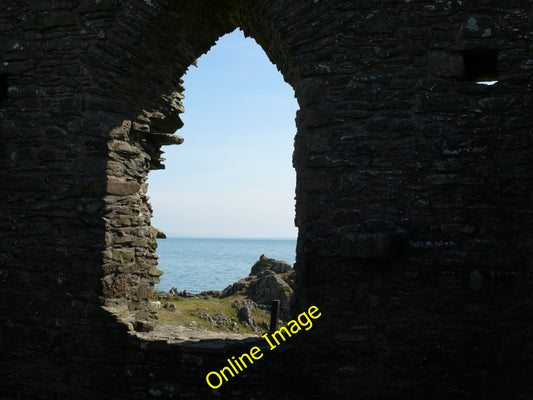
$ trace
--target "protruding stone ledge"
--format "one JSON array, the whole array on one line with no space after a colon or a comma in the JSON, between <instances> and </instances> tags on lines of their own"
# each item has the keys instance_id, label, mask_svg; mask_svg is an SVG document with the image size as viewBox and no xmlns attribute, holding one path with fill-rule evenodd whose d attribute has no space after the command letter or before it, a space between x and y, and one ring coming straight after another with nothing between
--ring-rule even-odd
<instances>
[{"instance_id":1,"label":"protruding stone ledge","mask_svg":"<svg viewBox=\"0 0 533 400\"><path fill-rule=\"evenodd\" d=\"M184 138L178 135L163 133L151 132L150 137L153 143L160 146L173 145L179 145L183 143L184 142Z\"/></svg>"},{"instance_id":2,"label":"protruding stone ledge","mask_svg":"<svg viewBox=\"0 0 533 400\"><path fill-rule=\"evenodd\" d=\"M163 113L157 111L150 114L148 118L149 118L152 128L166 132L173 132L177 130L183 128L184 124L178 114L180 112L184 111L183 107L180 103L181 108L178 105L178 113L171 114L164 115Z\"/></svg>"},{"instance_id":3,"label":"protruding stone ledge","mask_svg":"<svg viewBox=\"0 0 533 400\"><path fill-rule=\"evenodd\" d=\"M165 233L159 229L154 227L151 228L150 236L154 239L166 239L167 237Z\"/></svg>"},{"instance_id":4,"label":"protruding stone ledge","mask_svg":"<svg viewBox=\"0 0 533 400\"><path fill-rule=\"evenodd\" d=\"M164 271L155 266L151 266L149 269L148 274L149 275L153 277L157 277L157 278L163 275Z\"/></svg>"}]
</instances>

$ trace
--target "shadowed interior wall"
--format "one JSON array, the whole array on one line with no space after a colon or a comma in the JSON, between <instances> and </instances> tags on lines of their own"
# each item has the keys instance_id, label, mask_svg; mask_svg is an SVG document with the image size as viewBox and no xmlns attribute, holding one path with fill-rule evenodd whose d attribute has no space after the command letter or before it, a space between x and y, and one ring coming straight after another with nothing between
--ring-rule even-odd
<instances>
[{"instance_id":1,"label":"shadowed interior wall","mask_svg":"<svg viewBox=\"0 0 533 400\"><path fill-rule=\"evenodd\" d=\"M271 398L430 399L529 398L533 351L532 200L533 8L531 1L454 1L229 0L201 1L139 0L21 1L5 0L0 3L0 190L2 201L0 241L0 319L1 391L6 398L217 398ZM248 343L233 343L217 348L141 341L131 331L148 329L156 322L145 306L160 273L146 187L149 170L161 168L161 145L179 144L183 91L181 78L189 66L223 35L239 27L255 39L295 90L299 106L293 163L297 173L295 222L299 230L296 260L297 282L293 315L315 304L323 313L311 331L300 334L214 393L205 383L205 373L222 367L228 357L250 349ZM486 74L498 77L496 86L479 85L471 79ZM487 60L487 70L473 61L477 56Z\"/></svg>"}]
</instances>

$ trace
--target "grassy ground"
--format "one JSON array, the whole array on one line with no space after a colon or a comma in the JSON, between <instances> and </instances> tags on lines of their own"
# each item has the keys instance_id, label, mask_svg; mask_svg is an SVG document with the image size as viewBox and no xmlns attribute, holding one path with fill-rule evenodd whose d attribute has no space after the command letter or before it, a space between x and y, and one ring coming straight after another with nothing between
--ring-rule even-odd
<instances>
[{"instance_id":1,"label":"grassy ground","mask_svg":"<svg viewBox=\"0 0 533 400\"><path fill-rule=\"evenodd\" d=\"M217 298L209 298L197 297L189 298L175 297L171 296L167 299L159 299L160 293L156 292L153 301L160 301L163 307L167 303L175 305L175 308L167 306L158 310L159 319L159 323L163 325L168 325L192 327L200 329L206 329L212 331L217 331L245 333L254 333L250 327L245 325L240 322L237 316L237 309L231 306L236 301L243 301L245 298L239 295L231 296L223 299ZM270 314L267 314L266 310L257 308L252 310L252 314L257 326L255 333L261 334L268 329L268 325L270 321Z\"/></svg>"}]
</instances>

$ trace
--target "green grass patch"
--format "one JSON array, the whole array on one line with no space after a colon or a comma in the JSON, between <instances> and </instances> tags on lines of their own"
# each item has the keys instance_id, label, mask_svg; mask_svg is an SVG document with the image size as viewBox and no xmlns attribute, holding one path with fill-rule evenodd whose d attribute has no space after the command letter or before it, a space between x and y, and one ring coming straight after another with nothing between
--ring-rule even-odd
<instances>
[{"instance_id":1,"label":"green grass patch","mask_svg":"<svg viewBox=\"0 0 533 400\"><path fill-rule=\"evenodd\" d=\"M240 322L237 313L237 309L231 305L236 301L243 301L245 297L237 295L224 298L204 298L200 297L186 298L169 296L169 299L159 299L160 292L156 292L153 299L155 301L160 301L163 307L167 302L167 307L158 309L159 323L163 325L181 326L207 330L211 331L245 333L256 333L259 335L268 330L268 325L270 321L270 316L265 309L255 308L252 311L252 317L255 321L256 325L256 331Z\"/></svg>"}]
</instances>

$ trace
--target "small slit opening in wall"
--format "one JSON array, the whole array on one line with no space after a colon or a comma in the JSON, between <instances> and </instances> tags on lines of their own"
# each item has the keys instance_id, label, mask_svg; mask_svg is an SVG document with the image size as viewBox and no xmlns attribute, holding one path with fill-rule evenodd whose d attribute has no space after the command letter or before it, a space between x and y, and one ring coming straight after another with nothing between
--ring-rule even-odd
<instances>
[{"instance_id":1,"label":"small slit opening in wall","mask_svg":"<svg viewBox=\"0 0 533 400\"><path fill-rule=\"evenodd\" d=\"M8 92L7 75L3 74L0 74L0 103L5 101L8 97Z\"/></svg>"},{"instance_id":2,"label":"small slit opening in wall","mask_svg":"<svg viewBox=\"0 0 533 400\"><path fill-rule=\"evenodd\" d=\"M466 81L474 82L478 84L492 85L498 82L498 51L491 49L472 49L470 50L465 50L463 54L465 77Z\"/></svg>"}]
</instances>

